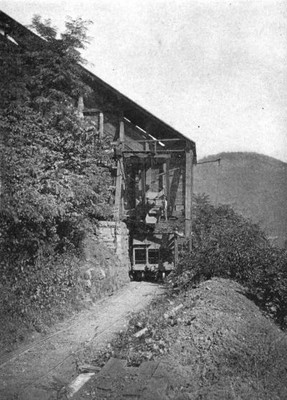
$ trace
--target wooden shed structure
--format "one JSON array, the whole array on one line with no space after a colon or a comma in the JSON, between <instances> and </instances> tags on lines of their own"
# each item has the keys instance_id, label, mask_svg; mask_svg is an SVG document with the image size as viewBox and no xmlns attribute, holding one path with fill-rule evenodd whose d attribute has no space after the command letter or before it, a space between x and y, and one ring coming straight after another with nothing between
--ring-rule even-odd
<instances>
[{"instance_id":1,"label":"wooden shed structure","mask_svg":"<svg viewBox=\"0 0 287 400\"><path fill-rule=\"evenodd\" d=\"M126 221L130 232L130 257L134 271L144 271L148 268L160 268L164 273L173 268L177 257L177 238L182 235L187 241L191 241L192 222L193 166L196 162L196 147L194 142L106 83L89 71L85 70L85 75L93 91L91 96L85 100L80 98L79 104L83 116L95 119L100 136L113 136L112 145L115 151L116 166L115 183L114 219Z\"/></svg>"}]
</instances>

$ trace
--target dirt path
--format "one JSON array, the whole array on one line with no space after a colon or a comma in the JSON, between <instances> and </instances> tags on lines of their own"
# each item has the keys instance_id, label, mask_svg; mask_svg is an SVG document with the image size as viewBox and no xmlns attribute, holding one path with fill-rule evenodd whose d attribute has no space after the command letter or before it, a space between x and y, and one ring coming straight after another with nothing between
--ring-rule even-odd
<instances>
[{"instance_id":1,"label":"dirt path","mask_svg":"<svg viewBox=\"0 0 287 400\"><path fill-rule=\"evenodd\" d=\"M9 360L0 360L0 399L35 400L48 400L57 384L57 380L66 383L70 382L77 374L75 361L79 355L92 345L93 349L99 349L108 343L116 333L125 326L129 313L143 309L155 295L162 293L163 289L158 285L146 282L132 282L115 295L97 302L91 309L82 312L71 320L57 325L55 331L42 340L33 344L28 348L23 348L11 355Z\"/></svg>"}]
</instances>

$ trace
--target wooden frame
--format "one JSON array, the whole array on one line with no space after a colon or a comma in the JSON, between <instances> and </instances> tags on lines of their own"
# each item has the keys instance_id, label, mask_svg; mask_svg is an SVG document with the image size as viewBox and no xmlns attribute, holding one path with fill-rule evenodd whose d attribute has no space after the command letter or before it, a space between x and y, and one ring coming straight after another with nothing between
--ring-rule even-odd
<instances>
[{"instance_id":1,"label":"wooden frame","mask_svg":"<svg viewBox=\"0 0 287 400\"><path fill-rule=\"evenodd\" d=\"M192 223L192 208L193 186L193 160L194 154L188 142L185 154L185 236L187 240L191 243Z\"/></svg>"}]
</instances>

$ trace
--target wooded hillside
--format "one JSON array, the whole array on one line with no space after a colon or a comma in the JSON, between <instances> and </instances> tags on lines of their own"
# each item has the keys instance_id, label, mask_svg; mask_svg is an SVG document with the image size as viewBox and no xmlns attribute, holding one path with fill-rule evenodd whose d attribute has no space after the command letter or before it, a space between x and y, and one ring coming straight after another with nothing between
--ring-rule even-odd
<instances>
[{"instance_id":1,"label":"wooded hillside","mask_svg":"<svg viewBox=\"0 0 287 400\"><path fill-rule=\"evenodd\" d=\"M266 232L271 241L281 246L285 245L287 238L287 215L286 211L287 197L287 164L274 158L269 157L259 154L258 153L222 153L209 156L199 161L199 163L220 158L220 163L213 163L199 164L195 169L195 180L194 189L197 194L204 193L209 196L211 203L216 205L221 204L227 204L231 206L245 217L250 218L261 226Z\"/></svg>"}]
</instances>

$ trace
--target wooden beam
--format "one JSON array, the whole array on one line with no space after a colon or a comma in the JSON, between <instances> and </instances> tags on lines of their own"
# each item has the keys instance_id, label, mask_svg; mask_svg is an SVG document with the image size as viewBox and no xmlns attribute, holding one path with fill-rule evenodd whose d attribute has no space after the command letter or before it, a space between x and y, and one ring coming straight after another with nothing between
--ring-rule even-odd
<instances>
[{"instance_id":1,"label":"wooden beam","mask_svg":"<svg viewBox=\"0 0 287 400\"><path fill-rule=\"evenodd\" d=\"M117 162L117 169L116 182L115 201L114 218L116 221L120 220L121 212L121 196L122 180L121 163L119 159Z\"/></svg>"},{"instance_id":2,"label":"wooden beam","mask_svg":"<svg viewBox=\"0 0 287 400\"><path fill-rule=\"evenodd\" d=\"M79 96L78 101L77 107L78 111L78 115L82 118L84 117L84 112L83 114L84 108L84 103L83 96Z\"/></svg>"},{"instance_id":3,"label":"wooden beam","mask_svg":"<svg viewBox=\"0 0 287 400\"><path fill-rule=\"evenodd\" d=\"M147 159L151 157L151 155L150 154L138 153L136 155L131 153L127 152L124 151L123 153L126 159L128 158L136 160L143 159ZM158 155L153 155L152 158L162 160L170 159L171 157L171 155L169 154L156 154ZM134 161L137 162L139 161Z\"/></svg>"},{"instance_id":4,"label":"wooden beam","mask_svg":"<svg viewBox=\"0 0 287 400\"><path fill-rule=\"evenodd\" d=\"M152 178L152 174L151 163L149 162L147 163L146 172L146 187L149 187L150 189Z\"/></svg>"},{"instance_id":5,"label":"wooden beam","mask_svg":"<svg viewBox=\"0 0 287 400\"><path fill-rule=\"evenodd\" d=\"M156 139L141 139L137 140L137 139L134 141L141 143L146 143L163 142L180 141L183 141L183 139L178 138L162 139L154 138Z\"/></svg>"},{"instance_id":6,"label":"wooden beam","mask_svg":"<svg viewBox=\"0 0 287 400\"><path fill-rule=\"evenodd\" d=\"M163 170L165 181L165 193L167 201L167 216L169 216L170 195L170 178L169 174L170 164L170 160L168 159L166 159L166 161L163 165Z\"/></svg>"},{"instance_id":7,"label":"wooden beam","mask_svg":"<svg viewBox=\"0 0 287 400\"><path fill-rule=\"evenodd\" d=\"M142 200L145 205L146 203L146 169L145 160L142 165L141 179L142 181Z\"/></svg>"},{"instance_id":8,"label":"wooden beam","mask_svg":"<svg viewBox=\"0 0 287 400\"><path fill-rule=\"evenodd\" d=\"M101 111L99 114L99 139L101 140L103 138L104 134L104 115Z\"/></svg>"},{"instance_id":9,"label":"wooden beam","mask_svg":"<svg viewBox=\"0 0 287 400\"><path fill-rule=\"evenodd\" d=\"M187 145L185 156L185 237L189 242L191 247L192 220L192 208L193 186L193 152L188 143Z\"/></svg>"},{"instance_id":10,"label":"wooden beam","mask_svg":"<svg viewBox=\"0 0 287 400\"><path fill-rule=\"evenodd\" d=\"M178 263L178 237L177 233L174 233L174 267L176 270Z\"/></svg>"},{"instance_id":11,"label":"wooden beam","mask_svg":"<svg viewBox=\"0 0 287 400\"><path fill-rule=\"evenodd\" d=\"M161 154L178 153L182 153L186 150L184 149L180 149L182 150L158 150L157 149L156 154ZM149 150L145 151L146 150L137 151L127 150L123 150L123 153L132 153L136 154L143 153L154 155L155 153L153 151Z\"/></svg>"},{"instance_id":12,"label":"wooden beam","mask_svg":"<svg viewBox=\"0 0 287 400\"><path fill-rule=\"evenodd\" d=\"M116 182L115 203L114 218L117 222L121 219L122 213L122 181L123 165L122 158L119 158L117 162L117 171ZM120 144L124 142L124 122L122 116L119 121L119 140Z\"/></svg>"},{"instance_id":13,"label":"wooden beam","mask_svg":"<svg viewBox=\"0 0 287 400\"><path fill-rule=\"evenodd\" d=\"M124 122L123 118L120 118L119 127L119 139L120 143L124 143Z\"/></svg>"},{"instance_id":14,"label":"wooden beam","mask_svg":"<svg viewBox=\"0 0 287 400\"><path fill-rule=\"evenodd\" d=\"M101 111L97 108L84 108L83 112L88 114L93 114L98 115Z\"/></svg>"}]
</instances>

